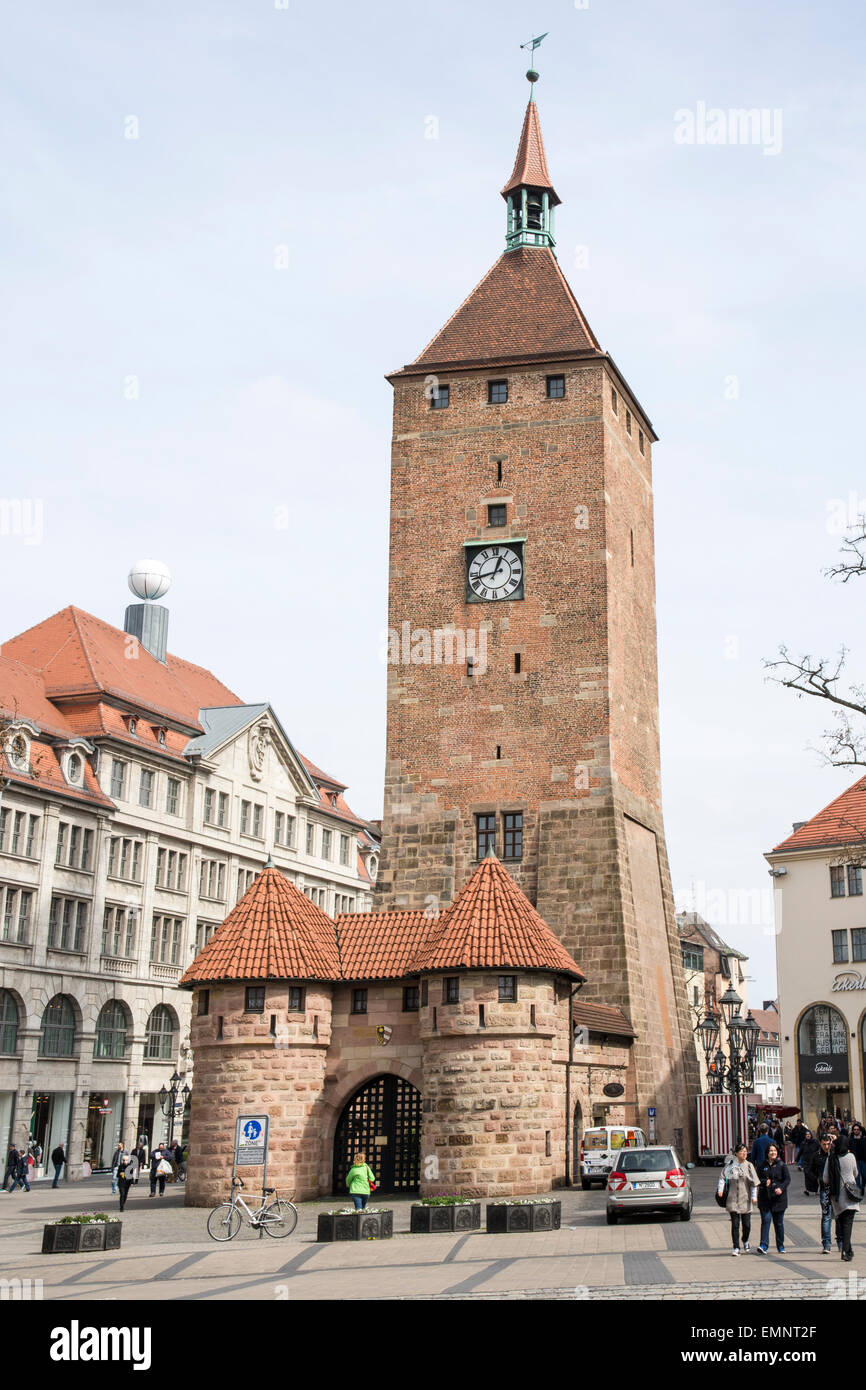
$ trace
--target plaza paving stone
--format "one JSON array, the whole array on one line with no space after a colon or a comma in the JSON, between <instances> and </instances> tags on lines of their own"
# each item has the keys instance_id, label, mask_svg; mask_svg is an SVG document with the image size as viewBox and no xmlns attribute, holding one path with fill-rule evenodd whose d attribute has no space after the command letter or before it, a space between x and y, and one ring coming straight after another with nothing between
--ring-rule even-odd
<instances>
[{"instance_id":1,"label":"plaza paving stone","mask_svg":"<svg viewBox=\"0 0 866 1390\"><path fill-rule=\"evenodd\" d=\"M146 1185L133 1192L123 1215L123 1248L116 1252L47 1257L40 1254L43 1223L72 1211L102 1209L112 1214L118 1210L108 1182L100 1177L54 1189L37 1183L31 1192L0 1196L0 1236L3 1242L3 1278L42 1278L44 1299L64 1302L142 1300L428 1300L703 1300L830 1299L836 1281L856 1272L866 1285L866 1252L857 1249L860 1221L855 1223L855 1259L850 1265L820 1251L818 1201L804 1197L798 1177L793 1178L786 1256L731 1258L728 1219L712 1200L718 1170L694 1171L695 1211L689 1224L645 1216L607 1227L601 1191L556 1193L563 1201L562 1230L548 1233L408 1235L410 1198L386 1199L395 1212L395 1235L392 1240L319 1244L315 1239L318 1212L340 1205L332 1199L300 1205L297 1231L278 1241L245 1228L233 1242L217 1245L206 1233L207 1210L183 1207L183 1188L168 1188L164 1198L149 1199Z\"/></svg>"}]
</instances>

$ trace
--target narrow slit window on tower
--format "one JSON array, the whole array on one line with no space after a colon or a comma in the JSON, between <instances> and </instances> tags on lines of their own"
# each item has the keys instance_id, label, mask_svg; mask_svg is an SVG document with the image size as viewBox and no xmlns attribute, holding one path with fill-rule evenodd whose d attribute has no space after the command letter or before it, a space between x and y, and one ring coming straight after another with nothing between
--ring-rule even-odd
<instances>
[{"instance_id":1,"label":"narrow slit window on tower","mask_svg":"<svg viewBox=\"0 0 866 1390\"><path fill-rule=\"evenodd\" d=\"M631 566L634 567L635 561L634 538L634 532L632 528L630 531L630 546Z\"/></svg>"},{"instance_id":2,"label":"narrow slit window on tower","mask_svg":"<svg viewBox=\"0 0 866 1390\"><path fill-rule=\"evenodd\" d=\"M223 1038L223 1016L218 1016L217 1021L217 1039L220 1040Z\"/></svg>"},{"instance_id":3,"label":"narrow slit window on tower","mask_svg":"<svg viewBox=\"0 0 866 1390\"><path fill-rule=\"evenodd\" d=\"M318 1039L318 1021L319 1023L318 1015L314 1015L312 1022L312 1035L314 1039Z\"/></svg>"},{"instance_id":4,"label":"narrow slit window on tower","mask_svg":"<svg viewBox=\"0 0 866 1390\"><path fill-rule=\"evenodd\" d=\"M552 1131L545 1131L545 1157L552 1157L551 1138Z\"/></svg>"},{"instance_id":5,"label":"narrow slit window on tower","mask_svg":"<svg viewBox=\"0 0 866 1390\"><path fill-rule=\"evenodd\" d=\"M437 1008L435 1007L433 1008L432 1027L432 1031L437 1031Z\"/></svg>"},{"instance_id":6,"label":"narrow slit window on tower","mask_svg":"<svg viewBox=\"0 0 866 1390\"><path fill-rule=\"evenodd\" d=\"M488 504L488 527L501 527L506 525L507 521L507 504Z\"/></svg>"},{"instance_id":7,"label":"narrow slit window on tower","mask_svg":"<svg viewBox=\"0 0 866 1390\"><path fill-rule=\"evenodd\" d=\"M497 460L497 482L503 482L503 464L502 460Z\"/></svg>"},{"instance_id":8,"label":"narrow slit window on tower","mask_svg":"<svg viewBox=\"0 0 866 1390\"><path fill-rule=\"evenodd\" d=\"M482 1003L479 1007L479 1028L486 1028L485 1013L485 1007Z\"/></svg>"},{"instance_id":9,"label":"narrow slit window on tower","mask_svg":"<svg viewBox=\"0 0 866 1390\"><path fill-rule=\"evenodd\" d=\"M270 1035L274 1037L276 1036L276 1015L270 1015Z\"/></svg>"},{"instance_id":10,"label":"narrow slit window on tower","mask_svg":"<svg viewBox=\"0 0 866 1390\"><path fill-rule=\"evenodd\" d=\"M496 745L496 759L501 761L501 745Z\"/></svg>"},{"instance_id":11,"label":"narrow slit window on tower","mask_svg":"<svg viewBox=\"0 0 866 1390\"><path fill-rule=\"evenodd\" d=\"M626 432L630 438L632 434L632 420L631 413L628 409L626 412Z\"/></svg>"},{"instance_id":12,"label":"narrow slit window on tower","mask_svg":"<svg viewBox=\"0 0 866 1390\"><path fill-rule=\"evenodd\" d=\"M532 1004L530 1007L530 1026L535 1029L536 1025L536 1005Z\"/></svg>"},{"instance_id":13,"label":"narrow slit window on tower","mask_svg":"<svg viewBox=\"0 0 866 1390\"><path fill-rule=\"evenodd\" d=\"M645 452L645 438L643 430L639 430L639 449L642 456Z\"/></svg>"},{"instance_id":14,"label":"narrow slit window on tower","mask_svg":"<svg viewBox=\"0 0 866 1390\"><path fill-rule=\"evenodd\" d=\"M546 378L547 397L551 399L562 399L565 395L565 379L564 375L553 375Z\"/></svg>"},{"instance_id":15,"label":"narrow slit window on tower","mask_svg":"<svg viewBox=\"0 0 866 1390\"><path fill-rule=\"evenodd\" d=\"M488 381L488 403L493 404L499 404L506 403L508 399L508 384L507 380Z\"/></svg>"},{"instance_id":16,"label":"narrow slit window on tower","mask_svg":"<svg viewBox=\"0 0 866 1390\"><path fill-rule=\"evenodd\" d=\"M421 1007L426 1008L428 1005L428 982L426 979L421 982L421 1000L420 998Z\"/></svg>"},{"instance_id":17,"label":"narrow slit window on tower","mask_svg":"<svg viewBox=\"0 0 866 1390\"><path fill-rule=\"evenodd\" d=\"M618 417L618 394L615 388L611 387L611 403L613 414Z\"/></svg>"},{"instance_id":18,"label":"narrow slit window on tower","mask_svg":"<svg viewBox=\"0 0 866 1390\"><path fill-rule=\"evenodd\" d=\"M467 660L466 674L469 679L475 676L475 665L474 658L470 657Z\"/></svg>"},{"instance_id":19,"label":"narrow slit window on tower","mask_svg":"<svg viewBox=\"0 0 866 1390\"><path fill-rule=\"evenodd\" d=\"M521 653L517 652L514 655L514 674L521 674Z\"/></svg>"}]
</instances>

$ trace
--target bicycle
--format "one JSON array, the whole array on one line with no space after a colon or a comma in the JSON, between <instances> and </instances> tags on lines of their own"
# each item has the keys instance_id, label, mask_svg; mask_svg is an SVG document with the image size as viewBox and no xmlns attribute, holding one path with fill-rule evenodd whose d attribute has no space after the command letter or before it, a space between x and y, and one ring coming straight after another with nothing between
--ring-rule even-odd
<instances>
[{"instance_id":1,"label":"bicycle","mask_svg":"<svg viewBox=\"0 0 866 1390\"><path fill-rule=\"evenodd\" d=\"M208 1234L217 1241L229 1241L240 1231L245 1215L250 1227L263 1229L267 1234L275 1238L282 1238L291 1234L297 1224L298 1213L291 1201L283 1199L268 1200L276 1193L276 1188L265 1188L260 1207L252 1211L236 1189L244 1187L243 1179L234 1177L230 1199L212 1210L207 1219ZM239 1209L243 1207L243 1215Z\"/></svg>"}]
</instances>

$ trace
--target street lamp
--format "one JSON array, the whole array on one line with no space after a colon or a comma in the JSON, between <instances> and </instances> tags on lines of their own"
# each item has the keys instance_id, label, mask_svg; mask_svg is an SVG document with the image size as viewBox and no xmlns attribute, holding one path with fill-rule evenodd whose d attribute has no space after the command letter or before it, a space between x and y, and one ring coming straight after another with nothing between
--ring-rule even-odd
<instances>
[{"instance_id":1,"label":"street lamp","mask_svg":"<svg viewBox=\"0 0 866 1390\"><path fill-rule=\"evenodd\" d=\"M169 1141L169 1147L173 1147L175 1117L179 1110L182 1115L189 1107L191 1090L186 1083L180 1091L181 1076L175 1071L170 1080L170 1090L163 1085L158 1094L161 1109L164 1116L170 1117Z\"/></svg>"},{"instance_id":2,"label":"street lamp","mask_svg":"<svg viewBox=\"0 0 866 1390\"><path fill-rule=\"evenodd\" d=\"M708 1080L710 1080L712 1071L711 1062L712 1054L718 1045L719 1037L719 1026L718 1019L711 1013L707 1011L703 1020L697 1026L695 1030L700 1038L704 1054Z\"/></svg>"}]
</instances>

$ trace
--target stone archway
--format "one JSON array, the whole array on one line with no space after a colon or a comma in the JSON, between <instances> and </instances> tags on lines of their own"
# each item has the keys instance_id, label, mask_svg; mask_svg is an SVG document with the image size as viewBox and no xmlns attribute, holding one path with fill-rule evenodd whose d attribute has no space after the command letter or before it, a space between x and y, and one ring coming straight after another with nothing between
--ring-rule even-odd
<instances>
[{"instance_id":1,"label":"stone archway","mask_svg":"<svg viewBox=\"0 0 866 1390\"><path fill-rule=\"evenodd\" d=\"M347 1101L338 1120L334 1137L332 1179L334 1193L344 1196L346 1192L346 1176L356 1150L364 1151L382 1192L418 1192L420 1180L421 1128L421 1092L407 1080L391 1073L381 1073L366 1081Z\"/></svg>"}]
</instances>

